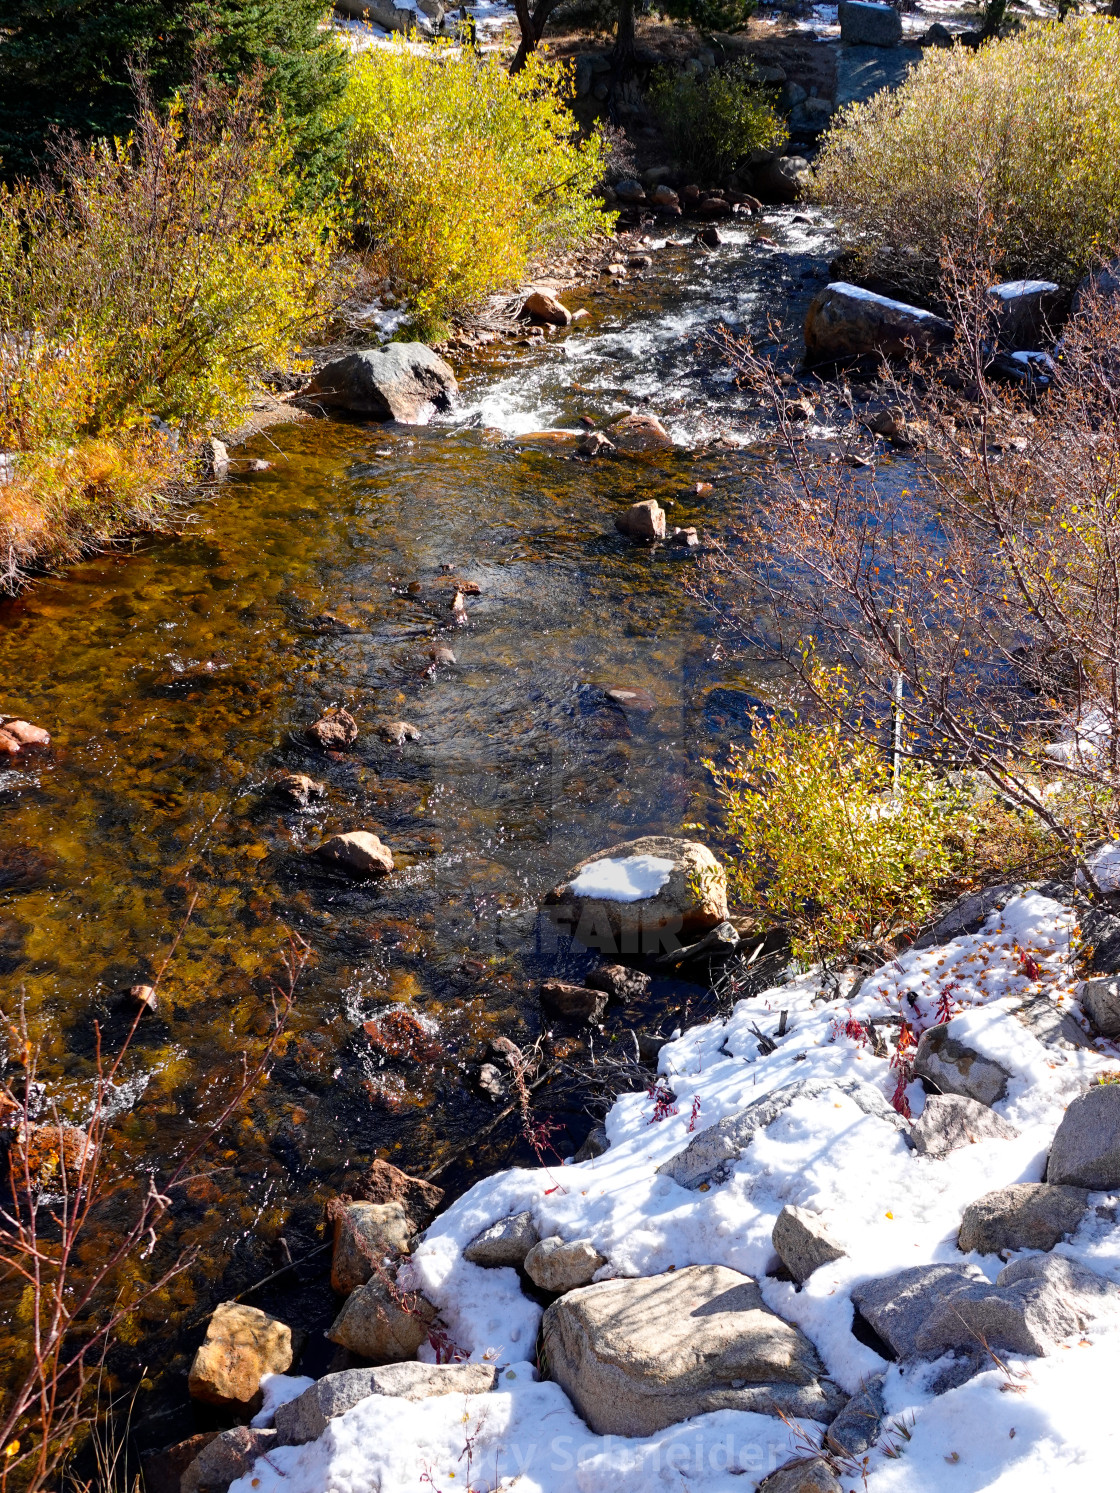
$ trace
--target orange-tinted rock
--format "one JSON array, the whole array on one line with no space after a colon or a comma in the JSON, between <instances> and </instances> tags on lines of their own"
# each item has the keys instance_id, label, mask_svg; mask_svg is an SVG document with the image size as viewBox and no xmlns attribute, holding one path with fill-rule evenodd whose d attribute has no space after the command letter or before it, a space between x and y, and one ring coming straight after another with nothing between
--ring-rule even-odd
<instances>
[{"instance_id":1,"label":"orange-tinted rock","mask_svg":"<svg viewBox=\"0 0 1120 1493\"><path fill-rule=\"evenodd\" d=\"M192 1397L223 1408L247 1409L257 1400L262 1376L269 1373L286 1373L293 1361L292 1331L286 1324L256 1308L232 1302L223 1302L215 1309L207 1328L205 1339L196 1352L189 1374L188 1389Z\"/></svg>"}]
</instances>

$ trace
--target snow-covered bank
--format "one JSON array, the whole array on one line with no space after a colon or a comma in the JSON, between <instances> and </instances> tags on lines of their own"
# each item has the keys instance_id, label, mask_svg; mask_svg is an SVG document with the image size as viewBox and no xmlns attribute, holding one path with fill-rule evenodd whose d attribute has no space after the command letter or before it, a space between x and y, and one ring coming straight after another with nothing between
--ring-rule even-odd
<instances>
[{"instance_id":1,"label":"snow-covered bank","mask_svg":"<svg viewBox=\"0 0 1120 1493\"><path fill-rule=\"evenodd\" d=\"M1095 1487L1115 1465L1120 1439L1110 1404L1120 1365L1120 1318L1106 1314L1047 1358L1006 1356L956 1389L933 1394L934 1364L891 1365L853 1334L852 1289L906 1267L941 1262L975 1266L991 1282L1016 1254L961 1254L956 1239L965 1206L998 1187L1043 1180L1048 1150L1068 1104L1117 1062L1116 1047L1098 1038L1094 1049L1060 1042L1018 1013L1035 996L1076 1015L1076 918L1070 907L1030 892L992 915L979 933L904 955L868 978L851 1001L826 1002L812 974L737 1006L731 1018L691 1029L661 1052L659 1091L622 1096L607 1116L608 1152L582 1164L506 1172L481 1182L433 1223L401 1278L437 1305L459 1355L502 1365L495 1392L408 1402L375 1394L335 1419L316 1443L275 1448L233 1487L237 1493L313 1493L514 1487L532 1493L658 1488L750 1491L769 1471L819 1439L821 1427L806 1422L802 1437L774 1416L720 1409L643 1439L592 1435L557 1384L537 1381L533 1364L542 1309L523 1292L516 1269L471 1265L462 1250L483 1228L509 1215L529 1210L539 1235L589 1240L608 1262L595 1278L651 1276L690 1265L722 1264L758 1280L766 1306L810 1337L831 1379L849 1393L884 1369L885 1430L866 1462L870 1490ZM925 1100L920 1082L899 1086L898 1033L919 1035L948 1017L954 1038L1005 1073L1005 1093L992 1107L1017 1135L976 1141L937 1158L909 1148L905 1126L884 1117L885 1099L920 1116ZM719 1180L688 1189L658 1170L710 1127L756 1100L802 1080L813 1080L753 1137ZM787 1204L818 1214L845 1254L813 1271L802 1287L774 1275L773 1224ZM1120 1236L1113 1195L1092 1193L1077 1232L1053 1251L1120 1284ZM768 1056L760 1053L755 1023L778 1045ZM841 1470L844 1489L863 1481L855 1471ZM785 1035L777 1037L777 1011L788 1012Z\"/></svg>"}]
</instances>

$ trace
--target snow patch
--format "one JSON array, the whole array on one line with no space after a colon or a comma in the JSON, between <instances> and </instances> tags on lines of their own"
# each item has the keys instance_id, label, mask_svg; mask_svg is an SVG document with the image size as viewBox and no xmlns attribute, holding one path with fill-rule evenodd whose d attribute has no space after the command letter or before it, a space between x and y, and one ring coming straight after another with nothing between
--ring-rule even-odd
<instances>
[{"instance_id":1,"label":"snow patch","mask_svg":"<svg viewBox=\"0 0 1120 1493\"><path fill-rule=\"evenodd\" d=\"M674 867L674 862L665 858L646 854L619 858L602 858L585 867L568 886L573 895L588 898L630 903L656 896L667 882Z\"/></svg>"}]
</instances>

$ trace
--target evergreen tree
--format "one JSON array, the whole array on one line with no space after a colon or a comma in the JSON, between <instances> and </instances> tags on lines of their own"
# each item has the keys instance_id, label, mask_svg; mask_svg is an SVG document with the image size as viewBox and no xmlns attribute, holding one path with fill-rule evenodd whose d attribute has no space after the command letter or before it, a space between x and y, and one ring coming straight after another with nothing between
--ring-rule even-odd
<instances>
[{"instance_id":1,"label":"evergreen tree","mask_svg":"<svg viewBox=\"0 0 1120 1493\"><path fill-rule=\"evenodd\" d=\"M266 98L280 106L292 131L302 163L322 178L331 174L336 156L335 145L324 125L324 108L342 92L344 58L320 24L328 8L325 0L0 0L0 170L9 177L35 171L44 161L45 145L53 128L89 135L126 135L135 108L128 67L138 63L157 99L165 100L199 63L218 80L230 83L259 64L267 70Z\"/></svg>"}]
</instances>

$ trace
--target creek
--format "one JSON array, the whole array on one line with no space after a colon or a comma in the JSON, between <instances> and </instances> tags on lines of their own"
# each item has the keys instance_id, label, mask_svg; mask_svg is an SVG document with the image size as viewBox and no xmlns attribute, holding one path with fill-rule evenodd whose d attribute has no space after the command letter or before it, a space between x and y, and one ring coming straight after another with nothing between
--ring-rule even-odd
<instances>
[{"instance_id":1,"label":"creek","mask_svg":"<svg viewBox=\"0 0 1120 1493\"><path fill-rule=\"evenodd\" d=\"M595 959L538 924L538 899L576 860L613 843L717 819L702 761L739 739L762 676L726 659L687 585L696 560L627 543L612 520L629 502L657 496L673 523L717 534L737 505L766 500L757 411L703 337L723 324L761 338L769 321L794 345L809 300L825 281L830 240L823 224L790 208L730 226L717 252L703 252L686 228L652 240L653 269L564 294L591 317L528 348L499 345L460 368L461 408L419 429L322 418L271 429L234 455L269 459L270 471L236 475L172 534L93 558L0 605L0 708L47 726L55 744L41 764L0 772L0 983L5 1011L25 1001L53 1092L79 1109L93 1074L95 1022L110 1053L133 1018L127 988L155 975L195 893L199 899L161 984L159 1010L143 1019L116 1096L115 1164L135 1171L164 1163L220 1098L271 1020L270 989L289 928L311 948L281 1059L241 1120L227 1128L219 1168L183 1189L173 1208L173 1244L201 1246L200 1264L143 1309L126 1350L158 1384L145 1409L153 1441L191 1432L184 1373L209 1309L321 1244L323 1204L374 1156L421 1174L451 1158L441 1181L453 1190L526 1154L515 1125L472 1147L496 1109L474 1082L489 1037L531 1042L545 1026L536 991L544 975L581 980ZM631 410L658 414L679 443L675 452L630 460L577 462L571 445L524 438ZM398 870L383 883L348 884L306 854L329 833L372 828L393 848ZM250 1298L315 1336L333 1312L323 1256ZM603 1042L630 1027L670 1030L689 991L680 981L657 980L645 1003L610 1010ZM362 731L353 751L332 758L307 746L303 732L332 703L351 710ZM393 1053L363 1030L391 1010L414 1014L432 1039ZM279 770L311 773L329 791L307 811L283 803L269 787ZM593 1121L575 1105L552 1112L556 1151L570 1156ZM657 708L627 715L602 696L615 685L649 691ZM477 582L464 628L450 616L451 577ZM401 748L380 740L377 725L403 718L421 733ZM456 666L428 670L434 643L454 649Z\"/></svg>"}]
</instances>

